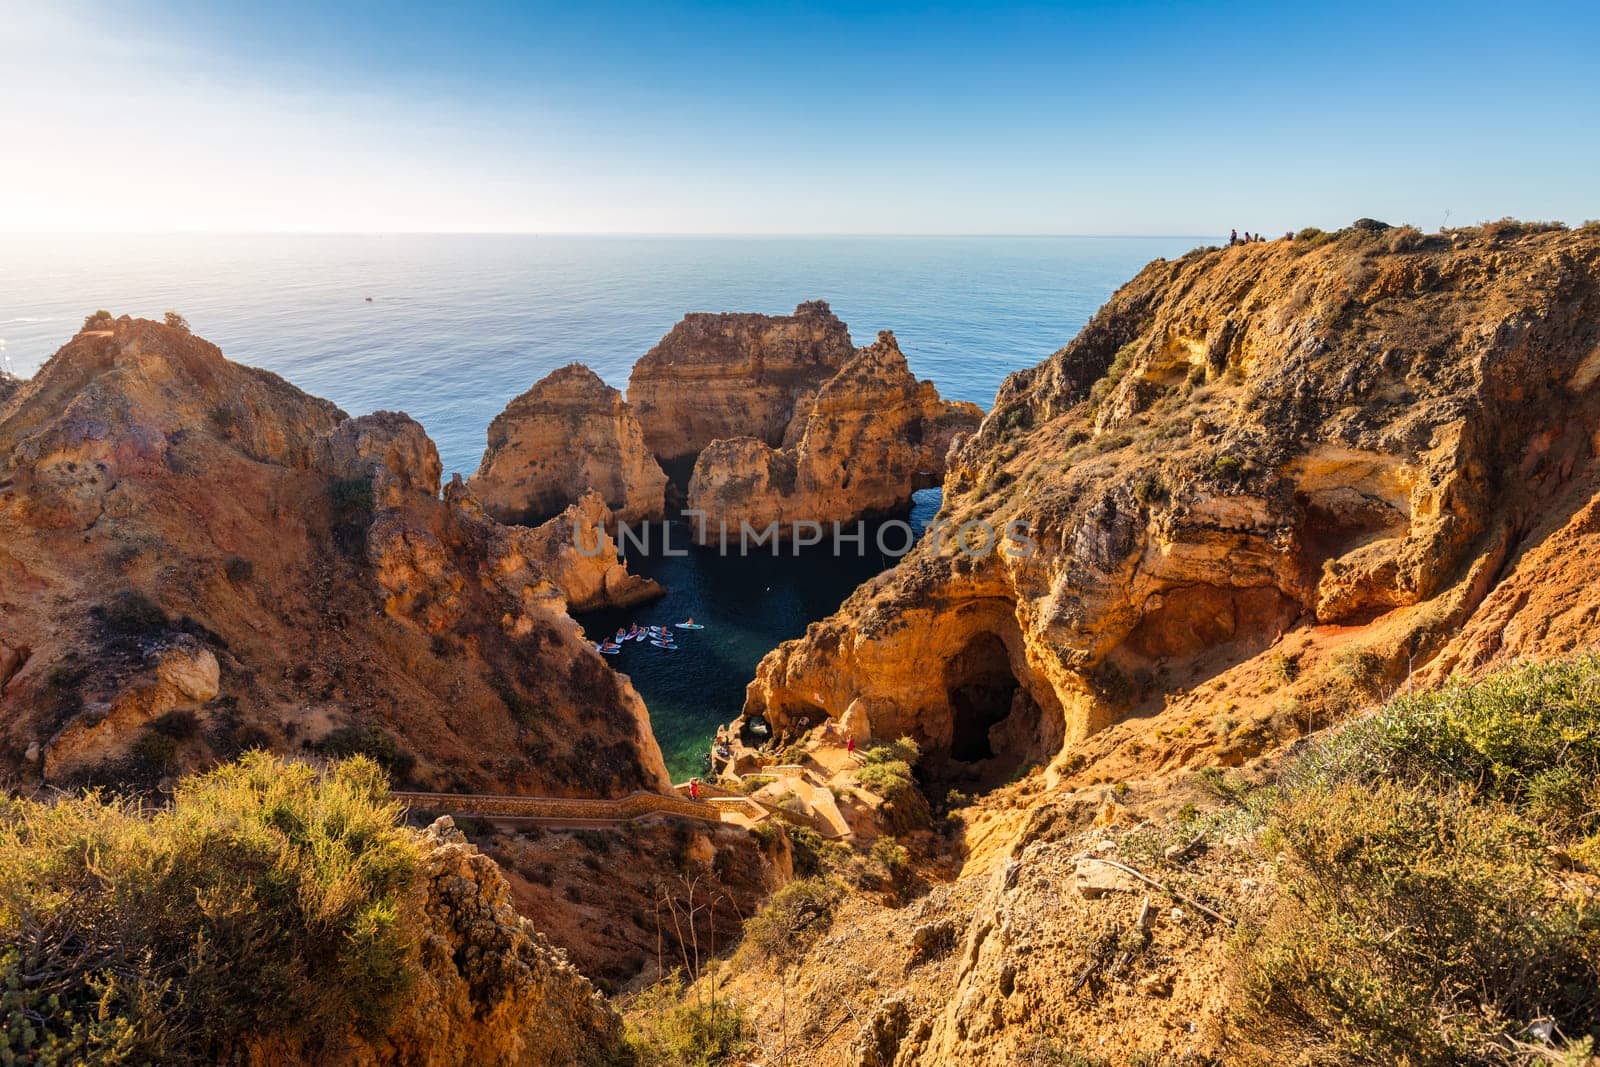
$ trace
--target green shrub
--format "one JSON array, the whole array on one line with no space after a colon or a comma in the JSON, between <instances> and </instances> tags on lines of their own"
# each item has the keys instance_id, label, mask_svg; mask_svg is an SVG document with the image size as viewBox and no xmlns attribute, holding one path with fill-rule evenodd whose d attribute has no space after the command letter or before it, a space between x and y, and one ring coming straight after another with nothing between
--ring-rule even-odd
<instances>
[{"instance_id":1,"label":"green shrub","mask_svg":"<svg viewBox=\"0 0 1600 1067\"><path fill-rule=\"evenodd\" d=\"M329 495L336 522L346 522L358 520L370 513L374 506L375 498L371 479L366 477L333 481L329 487Z\"/></svg>"},{"instance_id":2,"label":"green shrub","mask_svg":"<svg viewBox=\"0 0 1600 1067\"><path fill-rule=\"evenodd\" d=\"M837 883L824 878L809 878L792 882L775 893L744 925L744 939L741 949L766 959L791 960L799 957L811 943L823 934L831 923L834 908L843 893Z\"/></svg>"},{"instance_id":3,"label":"green shrub","mask_svg":"<svg viewBox=\"0 0 1600 1067\"><path fill-rule=\"evenodd\" d=\"M1145 476L1137 485L1134 492L1135 498L1143 505L1150 506L1163 502L1167 499L1167 492L1159 476L1152 473Z\"/></svg>"},{"instance_id":4,"label":"green shrub","mask_svg":"<svg viewBox=\"0 0 1600 1067\"><path fill-rule=\"evenodd\" d=\"M1566 224L1555 221L1529 221L1519 220L1508 216L1501 219L1483 223L1481 229L1483 234L1492 239L1516 237L1531 234L1546 232L1563 231L1567 229Z\"/></svg>"},{"instance_id":5,"label":"green shrub","mask_svg":"<svg viewBox=\"0 0 1600 1067\"><path fill-rule=\"evenodd\" d=\"M1580 1035L1596 1024L1596 948L1600 946L1600 917L1593 905L1555 895L1537 832L1503 805L1476 805L1462 795L1391 783L1345 784L1290 795L1271 822L1264 844L1279 855L1280 903L1260 935L1247 939L1242 964L1245 1025L1275 1044L1292 1035L1326 1052L1328 1061L1451 1063L1491 1061L1509 1038L1527 1039L1531 1023L1553 1016L1566 1035Z\"/></svg>"},{"instance_id":6,"label":"green shrub","mask_svg":"<svg viewBox=\"0 0 1600 1067\"><path fill-rule=\"evenodd\" d=\"M1405 780L1445 789L1467 788L1476 799L1504 801L1565 838L1600 830L1600 693L1600 654L1570 660L1530 664L1471 683L1455 682L1434 691L1396 698L1381 714L1352 725L1312 750L1290 770L1291 780L1321 782Z\"/></svg>"},{"instance_id":7,"label":"green shrub","mask_svg":"<svg viewBox=\"0 0 1600 1067\"><path fill-rule=\"evenodd\" d=\"M1243 461L1236 457L1228 455L1216 456L1213 462L1212 469L1213 476L1220 480L1227 481L1236 481L1241 476L1243 469Z\"/></svg>"},{"instance_id":8,"label":"green shrub","mask_svg":"<svg viewBox=\"0 0 1600 1067\"><path fill-rule=\"evenodd\" d=\"M415 957L399 914L419 856L413 837L398 826L399 808L386 800L386 784L376 764L358 759L321 771L254 753L241 761L180 783L171 807L153 812L97 795L54 801L0 800L0 1063L212 1063L235 1057L244 1041L283 1033L312 1047L350 1027L379 1027L403 1000L415 978Z\"/></svg>"},{"instance_id":9,"label":"green shrub","mask_svg":"<svg viewBox=\"0 0 1600 1067\"><path fill-rule=\"evenodd\" d=\"M1369 698L1376 696L1381 692L1385 666L1383 659L1369 647L1352 645L1338 651L1331 660L1335 674L1346 683L1355 694Z\"/></svg>"},{"instance_id":10,"label":"green shrub","mask_svg":"<svg viewBox=\"0 0 1600 1067\"><path fill-rule=\"evenodd\" d=\"M1244 932L1237 944L1240 1029L1267 1050L1298 1049L1310 1062L1531 1063L1516 1047L1534 1044L1533 1024L1551 1022L1567 1047L1547 1049L1552 1056L1581 1053L1600 1030L1600 903L1567 887L1557 872L1564 852L1583 863L1596 842L1600 773L1600 656L1533 665L1393 701L1379 713L1313 745L1283 772L1263 836L1264 851L1278 856L1276 904L1264 924Z\"/></svg>"},{"instance_id":11,"label":"green shrub","mask_svg":"<svg viewBox=\"0 0 1600 1067\"><path fill-rule=\"evenodd\" d=\"M199 718L193 710L185 709L177 709L165 713L148 723L148 729L177 741L186 741L198 736L200 729Z\"/></svg>"},{"instance_id":12,"label":"green shrub","mask_svg":"<svg viewBox=\"0 0 1600 1067\"><path fill-rule=\"evenodd\" d=\"M146 729L139 734L130 747L129 755L141 777L150 774L158 775L168 770L175 764L179 745L178 739L153 729Z\"/></svg>"},{"instance_id":13,"label":"green shrub","mask_svg":"<svg viewBox=\"0 0 1600 1067\"><path fill-rule=\"evenodd\" d=\"M1092 384L1089 395L1090 403L1095 406L1101 404L1127 374L1136 359L1138 348L1137 342L1131 342L1118 349L1104 375Z\"/></svg>"},{"instance_id":14,"label":"green shrub","mask_svg":"<svg viewBox=\"0 0 1600 1067\"><path fill-rule=\"evenodd\" d=\"M675 974L638 995L628 1010L626 1042L637 1067L711 1067L738 1062L751 1049L753 1030L740 1009L728 1000L688 994L679 975Z\"/></svg>"},{"instance_id":15,"label":"green shrub","mask_svg":"<svg viewBox=\"0 0 1600 1067\"><path fill-rule=\"evenodd\" d=\"M245 558L234 556L228 558L224 564L224 573L228 580L235 584L242 584L250 580L253 575L254 569L253 563Z\"/></svg>"},{"instance_id":16,"label":"green shrub","mask_svg":"<svg viewBox=\"0 0 1600 1067\"><path fill-rule=\"evenodd\" d=\"M83 331L107 329L112 325L113 317L109 311L101 309L86 317L82 327Z\"/></svg>"},{"instance_id":17,"label":"green shrub","mask_svg":"<svg viewBox=\"0 0 1600 1067\"><path fill-rule=\"evenodd\" d=\"M1427 239L1418 228L1408 225L1404 225L1393 229L1386 234L1387 248L1391 253L1405 253L1419 250L1425 246Z\"/></svg>"},{"instance_id":18,"label":"green shrub","mask_svg":"<svg viewBox=\"0 0 1600 1067\"><path fill-rule=\"evenodd\" d=\"M912 738L903 736L892 742L871 742L863 754L864 762L869 765L897 761L910 765L916 763L921 755L920 745Z\"/></svg>"},{"instance_id":19,"label":"green shrub","mask_svg":"<svg viewBox=\"0 0 1600 1067\"><path fill-rule=\"evenodd\" d=\"M815 830L805 827L790 825L786 829L791 844L792 862L795 875L801 878L808 878L825 873L830 859L840 846L825 841Z\"/></svg>"},{"instance_id":20,"label":"green shrub","mask_svg":"<svg viewBox=\"0 0 1600 1067\"><path fill-rule=\"evenodd\" d=\"M161 607L142 592L128 590L117 594L110 601L91 609L91 613L101 624L109 637L141 639L161 636L171 631L171 621Z\"/></svg>"},{"instance_id":21,"label":"green shrub","mask_svg":"<svg viewBox=\"0 0 1600 1067\"><path fill-rule=\"evenodd\" d=\"M894 800L903 793L914 788L911 769L904 761L892 760L864 765L855 774L856 782L862 787L886 800Z\"/></svg>"},{"instance_id":22,"label":"green shrub","mask_svg":"<svg viewBox=\"0 0 1600 1067\"><path fill-rule=\"evenodd\" d=\"M1304 250L1308 250L1330 242L1335 239L1335 235L1326 232L1316 227L1306 227L1295 234L1295 244Z\"/></svg>"},{"instance_id":23,"label":"green shrub","mask_svg":"<svg viewBox=\"0 0 1600 1067\"><path fill-rule=\"evenodd\" d=\"M334 729L316 744L316 749L320 754L335 758L365 756L375 761L398 779L405 779L416 764L414 756L402 749L391 734L377 726L345 725Z\"/></svg>"},{"instance_id":24,"label":"green shrub","mask_svg":"<svg viewBox=\"0 0 1600 1067\"><path fill-rule=\"evenodd\" d=\"M907 849L901 845L891 836L878 837L871 849L871 857L880 864L893 876L897 876L909 869L910 863L910 855Z\"/></svg>"}]
</instances>

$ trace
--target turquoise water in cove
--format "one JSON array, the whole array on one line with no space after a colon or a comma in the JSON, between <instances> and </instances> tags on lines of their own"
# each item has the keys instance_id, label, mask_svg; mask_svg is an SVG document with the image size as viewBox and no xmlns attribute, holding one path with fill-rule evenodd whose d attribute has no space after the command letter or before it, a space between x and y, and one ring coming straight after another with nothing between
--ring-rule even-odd
<instances>
[{"instance_id":1,"label":"turquoise water in cove","mask_svg":"<svg viewBox=\"0 0 1600 1067\"><path fill-rule=\"evenodd\" d=\"M0 369L29 376L98 308L154 318L173 308L232 359L267 368L356 414L382 409L406 411L423 423L438 445L446 472L475 470L490 420L514 397L557 366L580 360L621 389L633 363L688 311L741 310L786 313L804 299L827 299L861 345L892 328L915 374L935 381L945 396L989 406L1005 374L1038 362L1070 339L1115 289L1152 258L1174 256L1213 240L1198 238L777 238L494 236L468 235L268 236L0 237ZM633 565L667 584L670 597L622 619L670 624L692 613L707 629L681 633L677 652L635 643L612 660L644 695L675 779L694 773L712 728L737 713L759 656L835 608L851 588L889 562L870 548L866 556L835 559L828 553L724 559L705 553L635 560ZM597 637L618 620L609 616L584 621Z\"/></svg>"}]
</instances>

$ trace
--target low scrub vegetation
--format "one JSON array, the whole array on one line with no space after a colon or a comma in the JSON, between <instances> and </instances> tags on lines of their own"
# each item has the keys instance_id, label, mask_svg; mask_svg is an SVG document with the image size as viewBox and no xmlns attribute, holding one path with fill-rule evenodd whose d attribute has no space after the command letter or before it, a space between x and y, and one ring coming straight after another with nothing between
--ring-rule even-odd
<instances>
[{"instance_id":1,"label":"low scrub vegetation","mask_svg":"<svg viewBox=\"0 0 1600 1067\"><path fill-rule=\"evenodd\" d=\"M334 729L317 743L316 749L320 754L335 758L362 756L370 758L390 773L397 782L406 782L415 766L415 757L400 746L391 734L377 726L345 725Z\"/></svg>"},{"instance_id":2,"label":"low scrub vegetation","mask_svg":"<svg viewBox=\"0 0 1600 1067\"><path fill-rule=\"evenodd\" d=\"M913 738L903 737L895 741L875 744L864 752L864 764L854 777L858 786L884 799L879 815L892 833L901 834L931 826L932 816L928 802L916 785L912 768L921 755L919 747Z\"/></svg>"},{"instance_id":3,"label":"low scrub vegetation","mask_svg":"<svg viewBox=\"0 0 1600 1067\"><path fill-rule=\"evenodd\" d=\"M254 752L236 763L180 783L170 807L153 812L95 794L49 802L0 800L0 1063L210 1063L247 1059L250 1042L290 1032L309 1048L349 1030L380 1027L415 983L415 955L402 920L402 906L420 859L414 837L400 827L381 769L360 757L321 771Z\"/></svg>"},{"instance_id":4,"label":"low scrub vegetation","mask_svg":"<svg viewBox=\"0 0 1600 1067\"><path fill-rule=\"evenodd\" d=\"M1241 1028L1263 1048L1294 1051L1315 1062L1498 1063L1585 1062L1600 1031L1600 917L1591 876L1600 854L1600 658L1524 666L1483 680L1395 700L1378 714L1316 745L1285 771L1261 836L1266 854L1277 856L1278 902L1265 922L1240 939Z\"/></svg>"},{"instance_id":5,"label":"low scrub vegetation","mask_svg":"<svg viewBox=\"0 0 1600 1067\"><path fill-rule=\"evenodd\" d=\"M688 992L679 975L673 975L640 994L628 1010L626 1042L635 1067L707 1067L738 1062L751 1050L752 1028L735 1004L700 991Z\"/></svg>"},{"instance_id":6,"label":"low scrub vegetation","mask_svg":"<svg viewBox=\"0 0 1600 1067\"><path fill-rule=\"evenodd\" d=\"M812 942L825 933L832 921L833 911L843 892L842 886L832 879L817 877L793 882L779 890L746 922L741 950L765 959L790 960L798 958Z\"/></svg>"}]
</instances>

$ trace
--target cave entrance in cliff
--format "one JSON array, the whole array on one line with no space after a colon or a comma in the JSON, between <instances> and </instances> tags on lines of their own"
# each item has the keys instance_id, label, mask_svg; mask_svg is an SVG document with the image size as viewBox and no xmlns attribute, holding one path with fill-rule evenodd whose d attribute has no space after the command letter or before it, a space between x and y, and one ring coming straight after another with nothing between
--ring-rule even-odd
<instances>
[{"instance_id":1,"label":"cave entrance in cliff","mask_svg":"<svg viewBox=\"0 0 1600 1067\"><path fill-rule=\"evenodd\" d=\"M946 663L944 670L945 689L952 714L950 757L958 762L975 763L993 759L996 755L991 735L992 730L1011 716L1021 687L1011 668L1008 650L999 636L985 631L971 638L958 654Z\"/></svg>"}]
</instances>

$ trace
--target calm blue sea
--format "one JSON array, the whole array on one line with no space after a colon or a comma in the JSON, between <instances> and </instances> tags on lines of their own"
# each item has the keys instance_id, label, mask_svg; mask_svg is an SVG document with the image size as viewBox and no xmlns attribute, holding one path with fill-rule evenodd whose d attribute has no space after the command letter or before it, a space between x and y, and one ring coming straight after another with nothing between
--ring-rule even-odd
<instances>
[{"instance_id":1,"label":"calm blue sea","mask_svg":"<svg viewBox=\"0 0 1600 1067\"><path fill-rule=\"evenodd\" d=\"M489 421L514 397L555 367L580 360L621 389L633 363L687 311L743 310L786 313L804 299L827 299L861 345L893 328L914 372L935 381L944 395L988 406L1006 373L1034 364L1069 340L1115 289L1155 256L1178 256L1206 238L775 238L386 235L382 236L173 236L0 238L0 368L31 375L95 309L153 317L173 308L232 359L267 368L356 414L382 409L407 411L423 423L437 443L447 472L476 470ZM759 656L828 612L883 560L729 561L697 555L639 563L673 590L639 621L671 622L691 613L709 628L685 636L679 651L616 657L646 698L676 778L694 772L713 726L736 714Z\"/></svg>"}]
</instances>

